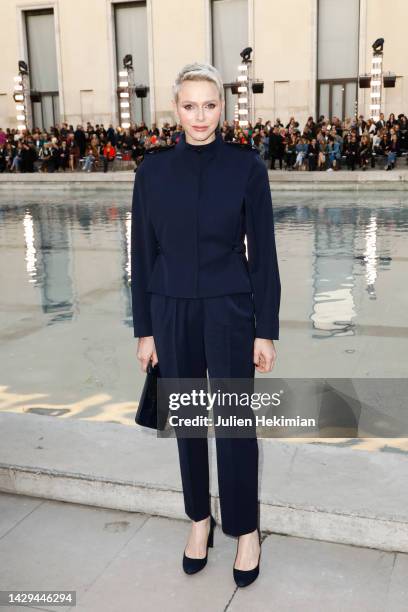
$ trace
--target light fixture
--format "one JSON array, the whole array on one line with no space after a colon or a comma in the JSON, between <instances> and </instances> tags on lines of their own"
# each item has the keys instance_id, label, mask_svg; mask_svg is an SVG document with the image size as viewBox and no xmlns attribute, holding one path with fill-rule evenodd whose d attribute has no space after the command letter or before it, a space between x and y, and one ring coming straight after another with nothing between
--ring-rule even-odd
<instances>
[{"instance_id":1,"label":"light fixture","mask_svg":"<svg viewBox=\"0 0 408 612\"><path fill-rule=\"evenodd\" d=\"M22 60L21 59L18 63L19 72L21 75L28 74L28 67L26 62Z\"/></svg>"},{"instance_id":2,"label":"light fixture","mask_svg":"<svg viewBox=\"0 0 408 612\"><path fill-rule=\"evenodd\" d=\"M247 62L251 61L250 58L251 54L253 50L251 47L246 47L241 51L240 55L242 58L243 62Z\"/></svg>"},{"instance_id":3,"label":"light fixture","mask_svg":"<svg viewBox=\"0 0 408 612\"><path fill-rule=\"evenodd\" d=\"M124 56L123 61L123 65L125 69L133 69L133 62L132 55L130 54L128 54Z\"/></svg>"},{"instance_id":4,"label":"light fixture","mask_svg":"<svg viewBox=\"0 0 408 612\"><path fill-rule=\"evenodd\" d=\"M372 46L374 53L375 54L382 53L383 49L384 42L384 38L379 38L375 40L375 41L372 45Z\"/></svg>"}]
</instances>

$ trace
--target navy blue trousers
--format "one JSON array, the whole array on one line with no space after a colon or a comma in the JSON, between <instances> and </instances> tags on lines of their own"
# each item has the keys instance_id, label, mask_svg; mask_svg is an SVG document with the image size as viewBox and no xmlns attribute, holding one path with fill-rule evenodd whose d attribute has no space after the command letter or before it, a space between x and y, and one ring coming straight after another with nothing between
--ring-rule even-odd
<instances>
[{"instance_id":1,"label":"navy blue trousers","mask_svg":"<svg viewBox=\"0 0 408 612\"><path fill-rule=\"evenodd\" d=\"M179 298L151 293L151 310L153 334L162 378L206 378L208 373L208 378L254 378L253 350L255 334L254 305L250 292L206 298ZM258 442L255 434L251 437L216 437L216 447L219 494L222 526L223 532L234 537L254 531L258 525ZM176 426L177 441L186 515L196 522L210 516L208 437L179 437Z\"/></svg>"}]
</instances>

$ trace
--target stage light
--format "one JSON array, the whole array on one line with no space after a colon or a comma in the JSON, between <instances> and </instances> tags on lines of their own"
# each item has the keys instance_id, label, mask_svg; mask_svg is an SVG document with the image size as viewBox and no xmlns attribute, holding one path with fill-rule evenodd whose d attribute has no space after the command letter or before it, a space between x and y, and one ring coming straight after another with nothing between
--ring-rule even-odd
<instances>
[{"instance_id":1,"label":"stage light","mask_svg":"<svg viewBox=\"0 0 408 612\"><path fill-rule=\"evenodd\" d=\"M136 97L140 98L144 98L147 97L148 88L147 86L139 85L141 86L136 86L135 89Z\"/></svg>"},{"instance_id":2,"label":"stage light","mask_svg":"<svg viewBox=\"0 0 408 612\"><path fill-rule=\"evenodd\" d=\"M382 53L383 49L384 42L384 38L379 38L377 39L376 39L372 46L374 53L375 54Z\"/></svg>"},{"instance_id":3,"label":"stage light","mask_svg":"<svg viewBox=\"0 0 408 612\"><path fill-rule=\"evenodd\" d=\"M264 91L264 82L260 80L254 80L252 84L252 90L254 94L262 94Z\"/></svg>"},{"instance_id":4,"label":"stage light","mask_svg":"<svg viewBox=\"0 0 408 612\"><path fill-rule=\"evenodd\" d=\"M16 118L18 122L17 129L20 131L26 130L28 121L27 114L26 101L28 98L29 93L28 72L28 67L26 62L21 59L18 63L18 75L13 77L14 83L14 89L13 98L15 103L16 113Z\"/></svg>"},{"instance_id":5,"label":"stage light","mask_svg":"<svg viewBox=\"0 0 408 612\"><path fill-rule=\"evenodd\" d=\"M384 87L390 88L388 87L395 87L396 83L396 77L395 73L393 73L389 72L389 73L384 74L383 79L383 81Z\"/></svg>"},{"instance_id":6,"label":"stage light","mask_svg":"<svg viewBox=\"0 0 408 612\"><path fill-rule=\"evenodd\" d=\"M359 78L359 87L362 88L370 88L372 82L371 80L371 76L369 75L361 75Z\"/></svg>"},{"instance_id":7,"label":"stage light","mask_svg":"<svg viewBox=\"0 0 408 612\"><path fill-rule=\"evenodd\" d=\"M21 60L18 63L19 73L22 74L28 74L28 67L25 61Z\"/></svg>"},{"instance_id":8,"label":"stage light","mask_svg":"<svg viewBox=\"0 0 408 612\"><path fill-rule=\"evenodd\" d=\"M243 62L247 62L250 61L250 56L253 50L251 47L247 47L241 51L240 55L242 58Z\"/></svg>"},{"instance_id":9,"label":"stage light","mask_svg":"<svg viewBox=\"0 0 408 612\"><path fill-rule=\"evenodd\" d=\"M133 69L133 64L132 55L130 54L128 54L124 56L123 61L123 65L125 69Z\"/></svg>"}]
</instances>

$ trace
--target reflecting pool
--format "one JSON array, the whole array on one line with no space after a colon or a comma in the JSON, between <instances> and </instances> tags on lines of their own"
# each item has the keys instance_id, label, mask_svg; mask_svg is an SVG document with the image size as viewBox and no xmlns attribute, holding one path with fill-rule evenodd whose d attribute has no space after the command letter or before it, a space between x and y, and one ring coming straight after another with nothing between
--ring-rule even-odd
<instances>
[{"instance_id":1,"label":"reflecting pool","mask_svg":"<svg viewBox=\"0 0 408 612\"><path fill-rule=\"evenodd\" d=\"M0 196L1 348L0 409L127 423L132 419L144 376L136 359L137 340L133 338L130 283L131 274L130 257L131 191L76 191L68 199L66 193ZM267 376L296 377L406 377L408 369L408 274L408 200L403 192L285 192L272 192L278 255L282 285L280 341L276 342L278 357L275 370Z\"/></svg>"}]
</instances>

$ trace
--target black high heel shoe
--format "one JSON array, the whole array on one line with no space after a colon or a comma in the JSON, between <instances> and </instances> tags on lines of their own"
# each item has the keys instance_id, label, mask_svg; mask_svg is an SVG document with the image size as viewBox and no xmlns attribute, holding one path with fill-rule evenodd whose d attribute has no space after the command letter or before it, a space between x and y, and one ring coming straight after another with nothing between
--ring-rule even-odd
<instances>
[{"instance_id":1,"label":"black high heel shoe","mask_svg":"<svg viewBox=\"0 0 408 612\"><path fill-rule=\"evenodd\" d=\"M207 542L207 552L205 558L192 558L185 555L185 550L183 556L183 570L188 574L193 574L199 571L204 568L207 562L208 554L208 548L213 547L214 529L216 522L212 515L210 515L210 529Z\"/></svg>"},{"instance_id":2,"label":"black high heel shoe","mask_svg":"<svg viewBox=\"0 0 408 612\"><path fill-rule=\"evenodd\" d=\"M240 587L244 587L250 584L255 581L259 574L259 566L260 562L261 550L260 550L258 559L258 563L256 567L252 569L248 570L240 570L233 567L233 574L236 585ZM258 533L260 548L261 546L261 536L259 527L257 529ZM235 560L234 563L235 566Z\"/></svg>"}]
</instances>

